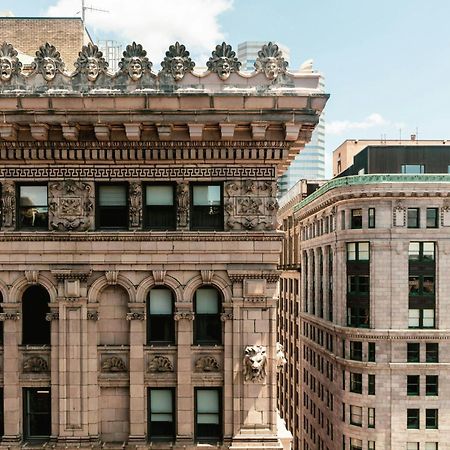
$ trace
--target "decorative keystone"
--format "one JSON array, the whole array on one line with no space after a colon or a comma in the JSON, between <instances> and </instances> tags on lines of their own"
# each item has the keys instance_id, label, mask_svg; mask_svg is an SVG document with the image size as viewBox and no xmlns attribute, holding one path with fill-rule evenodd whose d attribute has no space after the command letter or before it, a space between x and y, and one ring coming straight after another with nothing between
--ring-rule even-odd
<instances>
[{"instance_id":1,"label":"decorative keystone","mask_svg":"<svg viewBox=\"0 0 450 450\"><path fill-rule=\"evenodd\" d=\"M252 138L255 140L264 140L265 138L266 131L267 127L267 123L253 123L251 124L252 132Z\"/></svg>"},{"instance_id":2,"label":"decorative keystone","mask_svg":"<svg viewBox=\"0 0 450 450\"><path fill-rule=\"evenodd\" d=\"M48 135L49 125L47 124L30 124L30 128L31 134L34 139L38 141L44 141L48 140Z\"/></svg>"},{"instance_id":3,"label":"decorative keystone","mask_svg":"<svg viewBox=\"0 0 450 450\"><path fill-rule=\"evenodd\" d=\"M11 141L15 140L17 137L17 129L16 125L12 124L0 124L0 138L4 140Z\"/></svg>"},{"instance_id":4,"label":"decorative keystone","mask_svg":"<svg viewBox=\"0 0 450 450\"><path fill-rule=\"evenodd\" d=\"M94 128L95 133L96 137L99 141L108 141L110 137L110 131L109 126L105 125L97 124Z\"/></svg>"},{"instance_id":5,"label":"decorative keystone","mask_svg":"<svg viewBox=\"0 0 450 450\"><path fill-rule=\"evenodd\" d=\"M202 140L204 124L188 124L190 137L191 140Z\"/></svg>"},{"instance_id":6,"label":"decorative keystone","mask_svg":"<svg viewBox=\"0 0 450 450\"><path fill-rule=\"evenodd\" d=\"M125 130L127 138L130 141L139 141L141 137L141 124L139 123L124 123Z\"/></svg>"},{"instance_id":7,"label":"decorative keystone","mask_svg":"<svg viewBox=\"0 0 450 450\"><path fill-rule=\"evenodd\" d=\"M299 133L301 128L301 124L290 123L286 123L285 126L285 139L288 141L296 141L298 138Z\"/></svg>"},{"instance_id":8,"label":"decorative keystone","mask_svg":"<svg viewBox=\"0 0 450 450\"><path fill-rule=\"evenodd\" d=\"M235 124L229 123L220 123L221 138L224 140L230 140L234 138L235 126Z\"/></svg>"},{"instance_id":9,"label":"decorative keystone","mask_svg":"<svg viewBox=\"0 0 450 450\"><path fill-rule=\"evenodd\" d=\"M62 129L63 137L68 141L77 141L78 139L79 134L79 130L77 126L75 125L73 126L68 124L64 124L62 125Z\"/></svg>"}]
</instances>

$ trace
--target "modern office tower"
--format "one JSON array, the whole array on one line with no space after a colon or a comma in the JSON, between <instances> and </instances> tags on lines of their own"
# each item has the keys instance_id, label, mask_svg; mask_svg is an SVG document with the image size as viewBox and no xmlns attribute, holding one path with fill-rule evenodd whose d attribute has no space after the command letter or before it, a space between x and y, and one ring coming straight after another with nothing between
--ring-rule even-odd
<instances>
[{"instance_id":1,"label":"modern office tower","mask_svg":"<svg viewBox=\"0 0 450 450\"><path fill-rule=\"evenodd\" d=\"M448 268L450 264L450 205L448 200L450 152L442 146L419 146L413 147L369 147L355 156L355 167L348 168L348 174L359 174L364 167L364 175L334 178L304 199L300 195L280 209L279 216L286 234L282 255L278 330L280 341L286 350L288 362L279 376L279 409L294 437L294 449L409 450L448 449L449 427L446 418L450 413L447 400L450 390L447 384L450 349L447 331L450 327Z\"/></svg>"},{"instance_id":2,"label":"modern office tower","mask_svg":"<svg viewBox=\"0 0 450 450\"><path fill-rule=\"evenodd\" d=\"M279 198L281 198L301 179L305 179L312 180L325 178L325 121L324 114L322 114L318 124L313 133L310 141L301 152L297 154L285 172L278 180ZM246 41L238 45L238 59L242 62L243 70L254 71L254 64L259 51L266 42L258 41ZM281 44L277 44L286 60L290 61L290 52L289 48ZM312 67L312 62L308 61L311 63L300 69L303 73L314 73ZM319 90L325 92L324 78L320 75ZM288 71L297 71L293 67L289 66Z\"/></svg>"},{"instance_id":3,"label":"modern office tower","mask_svg":"<svg viewBox=\"0 0 450 450\"><path fill-rule=\"evenodd\" d=\"M183 44L176 43L168 49L160 73L153 73L144 49L136 43L127 46L117 73L111 74L96 46L90 44L79 49L76 72L66 73L58 49L46 43L36 50L35 71L24 77L13 45L1 45L0 110L0 168L1 198L0 259L1 347L0 420L2 444L11 449L43 447L62 449L85 447L98 449L195 448L289 450L290 438L276 412L276 370L283 365L283 354L276 344L276 313L279 257L283 236L277 229L276 177L285 164L308 141L329 96L316 94L320 78L290 73L280 79L276 95L269 88L284 68L283 61L271 68L270 79L265 73L266 58L261 58L262 72L246 78L234 72L236 60L213 52L207 74L192 73L193 62ZM239 94L228 89L227 79L239 88Z\"/></svg>"}]
</instances>

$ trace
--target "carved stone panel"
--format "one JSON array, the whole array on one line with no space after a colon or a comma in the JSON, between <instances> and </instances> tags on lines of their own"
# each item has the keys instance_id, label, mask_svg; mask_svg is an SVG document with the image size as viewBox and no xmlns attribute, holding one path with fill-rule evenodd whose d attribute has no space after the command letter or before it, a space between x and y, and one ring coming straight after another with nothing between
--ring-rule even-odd
<instances>
[{"instance_id":1,"label":"carved stone panel","mask_svg":"<svg viewBox=\"0 0 450 450\"><path fill-rule=\"evenodd\" d=\"M137 182L131 182L129 188L130 205L129 210L129 225L130 229L136 229L140 227L142 222L142 187L141 183Z\"/></svg>"},{"instance_id":2,"label":"carved stone panel","mask_svg":"<svg viewBox=\"0 0 450 450\"><path fill-rule=\"evenodd\" d=\"M147 367L147 371L150 372L156 373L167 372L172 372L174 371L173 364L169 358L163 355L155 355L150 361Z\"/></svg>"},{"instance_id":3,"label":"carved stone panel","mask_svg":"<svg viewBox=\"0 0 450 450\"><path fill-rule=\"evenodd\" d=\"M407 212L406 207L400 204L398 204L394 207L393 212L393 226L396 227L405 227L406 225L406 216Z\"/></svg>"},{"instance_id":4,"label":"carved stone panel","mask_svg":"<svg viewBox=\"0 0 450 450\"><path fill-rule=\"evenodd\" d=\"M71 180L66 180L49 184L49 221L51 229L62 231L84 231L93 229L94 225L94 190L92 184L84 182Z\"/></svg>"},{"instance_id":5,"label":"carved stone panel","mask_svg":"<svg viewBox=\"0 0 450 450\"><path fill-rule=\"evenodd\" d=\"M2 225L4 230L14 229L16 222L16 196L15 192L14 183L9 181L5 181L2 186L2 198L1 202L3 218Z\"/></svg>"},{"instance_id":6,"label":"carved stone panel","mask_svg":"<svg viewBox=\"0 0 450 450\"><path fill-rule=\"evenodd\" d=\"M23 372L26 373L45 373L49 372L49 368L48 363L43 357L38 356L34 356L27 359L23 362Z\"/></svg>"},{"instance_id":7,"label":"carved stone panel","mask_svg":"<svg viewBox=\"0 0 450 450\"><path fill-rule=\"evenodd\" d=\"M216 358L212 356L208 355L204 356L202 356L196 360L195 365L195 370L198 372L219 372L220 370L220 365Z\"/></svg>"},{"instance_id":8,"label":"carved stone panel","mask_svg":"<svg viewBox=\"0 0 450 450\"><path fill-rule=\"evenodd\" d=\"M179 183L177 186L177 225L179 229L185 229L188 227L189 219L189 188L187 183Z\"/></svg>"},{"instance_id":9,"label":"carved stone panel","mask_svg":"<svg viewBox=\"0 0 450 450\"><path fill-rule=\"evenodd\" d=\"M101 369L102 372L115 373L120 373L127 372L127 368L126 364L122 358L118 356L110 356L102 360Z\"/></svg>"},{"instance_id":10,"label":"carved stone panel","mask_svg":"<svg viewBox=\"0 0 450 450\"><path fill-rule=\"evenodd\" d=\"M448 205L441 208L441 226L445 227L449 227L450 225L450 205L449 207Z\"/></svg>"},{"instance_id":11,"label":"carved stone panel","mask_svg":"<svg viewBox=\"0 0 450 450\"><path fill-rule=\"evenodd\" d=\"M276 198L276 186L275 182L269 181L256 181L252 179L228 182L225 185L224 206L226 230L247 230L262 231L275 229L277 225L276 216L278 205Z\"/></svg>"}]
</instances>

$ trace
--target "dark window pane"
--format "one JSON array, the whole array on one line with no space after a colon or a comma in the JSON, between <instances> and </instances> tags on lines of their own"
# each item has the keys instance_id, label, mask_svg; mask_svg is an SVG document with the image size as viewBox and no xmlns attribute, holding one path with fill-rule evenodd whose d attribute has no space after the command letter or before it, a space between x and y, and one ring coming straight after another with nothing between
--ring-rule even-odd
<instances>
[{"instance_id":1,"label":"dark window pane","mask_svg":"<svg viewBox=\"0 0 450 450\"><path fill-rule=\"evenodd\" d=\"M197 388L195 391L196 396L195 401L195 422L196 440L214 443L222 440L221 397L221 388Z\"/></svg>"},{"instance_id":2,"label":"dark window pane","mask_svg":"<svg viewBox=\"0 0 450 450\"><path fill-rule=\"evenodd\" d=\"M174 439L175 435L174 401L174 391L172 388L164 389L155 388L148 390L149 406L149 431L148 431L150 440L161 440L170 441Z\"/></svg>"},{"instance_id":3,"label":"dark window pane","mask_svg":"<svg viewBox=\"0 0 450 450\"><path fill-rule=\"evenodd\" d=\"M48 292L42 287L37 285L28 288L23 295L22 302L22 343L32 345L50 345L50 322L46 320L46 314L50 312L49 306L48 306L50 299Z\"/></svg>"},{"instance_id":4,"label":"dark window pane","mask_svg":"<svg viewBox=\"0 0 450 450\"><path fill-rule=\"evenodd\" d=\"M427 375L426 378L426 395L429 396L437 396L438 394L438 376L436 375Z\"/></svg>"},{"instance_id":5,"label":"dark window pane","mask_svg":"<svg viewBox=\"0 0 450 450\"><path fill-rule=\"evenodd\" d=\"M368 361L371 362L375 362L376 356L376 347L375 342L369 342L368 345Z\"/></svg>"},{"instance_id":6,"label":"dark window pane","mask_svg":"<svg viewBox=\"0 0 450 450\"><path fill-rule=\"evenodd\" d=\"M368 377L368 395L375 395L376 393L376 378L375 374L369 374Z\"/></svg>"},{"instance_id":7,"label":"dark window pane","mask_svg":"<svg viewBox=\"0 0 450 450\"><path fill-rule=\"evenodd\" d=\"M410 396L419 396L420 394L420 379L419 375L408 375L407 378L407 395Z\"/></svg>"},{"instance_id":8,"label":"dark window pane","mask_svg":"<svg viewBox=\"0 0 450 450\"><path fill-rule=\"evenodd\" d=\"M437 429L438 427L438 410L436 409L426 409L426 428L429 429Z\"/></svg>"},{"instance_id":9,"label":"dark window pane","mask_svg":"<svg viewBox=\"0 0 450 450\"><path fill-rule=\"evenodd\" d=\"M410 429L419 429L419 409L407 409L407 428Z\"/></svg>"},{"instance_id":10,"label":"dark window pane","mask_svg":"<svg viewBox=\"0 0 450 450\"><path fill-rule=\"evenodd\" d=\"M408 208L407 213L407 224L408 228L419 228L420 224L420 216L419 209L417 208Z\"/></svg>"},{"instance_id":11,"label":"dark window pane","mask_svg":"<svg viewBox=\"0 0 450 450\"><path fill-rule=\"evenodd\" d=\"M407 343L407 362L420 362L420 344L418 343Z\"/></svg>"},{"instance_id":12,"label":"dark window pane","mask_svg":"<svg viewBox=\"0 0 450 450\"><path fill-rule=\"evenodd\" d=\"M362 361L362 342L355 341L351 341L350 344L350 359L360 361Z\"/></svg>"},{"instance_id":13,"label":"dark window pane","mask_svg":"<svg viewBox=\"0 0 450 450\"><path fill-rule=\"evenodd\" d=\"M150 185L146 187L146 195L145 199L146 205L145 213L146 227L153 230L176 230L176 210L174 198L174 185Z\"/></svg>"},{"instance_id":14,"label":"dark window pane","mask_svg":"<svg viewBox=\"0 0 450 450\"><path fill-rule=\"evenodd\" d=\"M97 205L98 225L101 228L128 228L128 213L127 190L127 185L100 185L98 188L98 201Z\"/></svg>"},{"instance_id":15,"label":"dark window pane","mask_svg":"<svg viewBox=\"0 0 450 450\"><path fill-rule=\"evenodd\" d=\"M439 362L439 344L437 343L426 343L426 362L429 363L435 363Z\"/></svg>"},{"instance_id":16,"label":"dark window pane","mask_svg":"<svg viewBox=\"0 0 450 450\"><path fill-rule=\"evenodd\" d=\"M24 388L24 437L27 439L37 439L48 438L51 433L51 397L49 388Z\"/></svg>"},{"instance_id":17,"label":"dark window pane","mask_svg":"<svg viewBox=\"0 0 450 450\"><path fill-rule=\"evenodd\" d=\"M351 392L361 394L362 392L362 374L358 373L350 373L350 390Z\"/></svg>"},{"instance_id":18,"label":"dark window pane","mask_svg":"<svg viewBox=\"0 0 450 450\"><path fill-rule=\"evenodd\" d=\"M371 228L375 228L375 208L369 208L368 211L368 227Z\"/></svg>"},{"instance_id":19,"label":"dark window pane","mask_svg":"<svg viewBox=\"0 0 450 450\"><path fill-rule=\"evenodd\" d=\"M171 291L166 288L153 288L149 293L147 301L147 343L158 343L169 344L175 342L175 330L173 314L173 296Z\"/></svg>"},{"instance_id":20,"label":"dark window pane","mask_svg":"<svg viewBox=\"0 0 450 450\"><path fill-rule=\"evenodd\" d=\"M218 291L214 288L204 287L197 290L195 294L195 318L194 325L195 343L208 345L211 344L221 344L222 340L222 324L220 318L221 301Z\"/></svg>"},{"instance_id":21,"label":"dark window pane","mask_svg":"<svg viewBox=\"0 0 450 450\"><path fill-rule=\"evenodd\" d=\"M351 212L351 228L354 229L361 229L362 227L362 209L352 209Z\"/></svg>"},{"instance_id":22,"label":"dark window pane","mask_svg":"<svg viewBox=\"0 0 450 450\"><path fill-rule=\"evenodd\" d=\"M223 230L223 215L222 190L220 185L193 185L192 190L191 217L191 230L215 230L219 231Z\"/></svg>"},{"instance_id":23,"label":"dark window pane","mask_svg":"<svg viewBox=\"0 0 450 450\"><path fill-rule=\"evenodd\" d=\"M427 228L437 228L438 226L438 208L427 208L426 225Z\"/></svg>"}]
</instances>

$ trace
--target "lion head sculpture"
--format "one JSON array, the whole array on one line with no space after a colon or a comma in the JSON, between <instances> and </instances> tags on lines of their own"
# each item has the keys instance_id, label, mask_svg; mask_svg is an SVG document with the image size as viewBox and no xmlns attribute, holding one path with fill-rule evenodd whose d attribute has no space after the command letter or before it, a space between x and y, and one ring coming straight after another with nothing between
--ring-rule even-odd
<instances>
[{"instance_id":1,"label":"lion head sculpture","mask_svg":"<svg viewBox=\"0 0 450 450\"><path fill-rule=\"evenodd\" d=\"M243 372L245 381L261 381L265 378L266 374L266 365L267 361L266 354L266 347L261 345L254 345L252 346L248 346L245 348L244 357L243 364L244 362L244 368Z\"/></svg>"}]
</instances>

